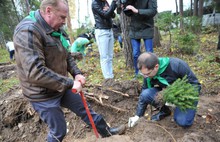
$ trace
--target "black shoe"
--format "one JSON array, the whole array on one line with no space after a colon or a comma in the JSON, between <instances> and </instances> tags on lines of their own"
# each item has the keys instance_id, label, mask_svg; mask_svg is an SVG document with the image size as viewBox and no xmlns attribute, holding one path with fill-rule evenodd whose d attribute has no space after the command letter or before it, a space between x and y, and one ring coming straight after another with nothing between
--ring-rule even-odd
<instances>
[{"instance_id":1,"label":"black shoe","mask_svg":"<svg viewBox=\"0 0 220 142\"><path fill-rule=\"evenodd\" d=\"M109 128L109 131L111 135L120 135L124 133L125 133L126 128L125 125L120 125L122 126L111 128Z\"/></svg>"},{"instance_id":2,"label":"black shoe","mask_svg":"<svg viewBox=\"0 0 220 142\"><path fill-rule=\"evenodd\" d=\"M126 129L125 125L120 125L122 126L112 128L108 127L100 133L103 138L106 137L108 137L114 135L120 135L124 133Z\"/></svg>"},{"instance_id":3,"label":"black shoe","mask_svg":"<svg viewBox=\"0 0 220 142\"><path fill-rule=\"evenodd\" d=\"M161 112L159 112L151 117L151 120L154 121L158 121L163 119L167 116L171 115L171 111L167 106L163 106L160 111Z\"/></svg>"}]
</instances>

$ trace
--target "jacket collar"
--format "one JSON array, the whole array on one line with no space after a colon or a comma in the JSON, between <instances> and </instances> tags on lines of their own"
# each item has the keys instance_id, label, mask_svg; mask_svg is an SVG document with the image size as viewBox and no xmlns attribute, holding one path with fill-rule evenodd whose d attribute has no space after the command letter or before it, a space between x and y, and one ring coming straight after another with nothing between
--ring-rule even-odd
<instances>
[{"instance_id":1,"label":"jacket collar","mask_svg":"<svg viewBox=\"0 0 220 142\"><path fill-rule=\"evenodd\" d=\"M44 27L44 29L46 33L46 34L50 34L55 31L43 18L40 13L40 10L37 10L35 13L35 17L37 21L41 26L43 29Z\"/></svg>"}]
</instances>

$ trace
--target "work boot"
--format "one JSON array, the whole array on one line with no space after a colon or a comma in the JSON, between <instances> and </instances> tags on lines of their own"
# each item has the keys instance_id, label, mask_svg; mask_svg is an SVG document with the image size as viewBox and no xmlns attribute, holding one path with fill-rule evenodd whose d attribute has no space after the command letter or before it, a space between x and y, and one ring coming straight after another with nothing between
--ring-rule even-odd
<instances>
[{"instance_id":1,"label":"work boot","mask_svg":"<svg viewBox=\"0 0 220 142\"><path fill-rule=\"evenodd\" d=\"M119 125L121 126L109 128L109 133L110 131L111 135L120 135L124 133L126 129L125 125Z\"/></svg>"},{"instance_id":2,"label":"work boot","mask_svg":"<svg viewBox=\"0 0 220 142\"><path fill-rule=\"evenodd\" d=\"M158 121L163 119L167 116L171 115L171 110L169 109L170 108L164 105L157 114L153 115L151 118L152 121Z\"/></svg>"},{"instance_id":3,"label":"work boot","mask_svg":"<svg viewBox=\"0 0 220 142\"><path fill-rule=\"evenodd\" d=\"M111 128L107 126L106 129L105 129L101 131L99 131L100 135L103 137L108 137L114 135L120 135L124 133L126 129L125 125L120 125L122 126L114 127Z\"/></svg>"},{"instance_id":4,"label":"work boot","mask_svg":"<svg viewBox=\"0 0 220 142\"><path fill-rule=\"evenodd\" d=\"M122 125L118 127L115 127L111 128L107 125L106 121L102 118L101 118L96 125L96 127L99 133L102 137L108 137L113 135L117 135L117 134L119 135L124 133L126 129L125 125Z\"/></svg>"}]
</instances>

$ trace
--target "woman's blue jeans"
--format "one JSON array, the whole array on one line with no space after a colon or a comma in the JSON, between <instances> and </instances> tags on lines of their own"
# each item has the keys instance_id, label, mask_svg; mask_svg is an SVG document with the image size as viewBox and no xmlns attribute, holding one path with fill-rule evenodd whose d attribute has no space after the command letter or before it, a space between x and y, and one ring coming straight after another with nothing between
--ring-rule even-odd
<instances>
[{"instance_id":1,"label":"woman's blue jeans","mask_svg":"<svg viewBox=\"0 0 220 142\"><path fill-rule=\"evenodd\" d=\"M131 39L131 42L133 50L133 57L134 63L135 75L137 75L139 70L138 71L137 62L138 58L141 52L140 47L141 43L141 39ZM144 41L145 48L146 52L153 52L153 40L151 39L143 39Z\"/></svg>"},{"instance_id":2,"label":"woman's blue jeans","mask_svg":"<svg viewBox=\"0 0 220 142\"><path fill-rule=\"evenodd\" d=\"M95 29L95 33L96 41L98 46L100 57L100 62L103 75L105 79L114 78L113 69L113 56L114 50L113 52L114 44L114 40L113 33L112 29Z\"/></svg>"},{"instance_id":3,"label":"woman's blue jeans","mask_svg":"<svg viewBox=\"0 0 220 142\"><path fill-rule=\"evenodd\" d=\"M161 92L161 89L157 88L151 88L149 89L144 89L141 93L139 97L138 106L137 105L136 115L140 117L145 115L143 114L145 113L148 103L154 106L157 104L154 104L155 97L160 90ZM177 124L183 127L187 127L192 125L194 121L195 113L196 115L196 110L190 109L185 110L187 111L181 111L180 108L176 107L174 111L174 119ZM198 103L196 101L195 105L196 107Z\"/></svg>"}]
</instances>

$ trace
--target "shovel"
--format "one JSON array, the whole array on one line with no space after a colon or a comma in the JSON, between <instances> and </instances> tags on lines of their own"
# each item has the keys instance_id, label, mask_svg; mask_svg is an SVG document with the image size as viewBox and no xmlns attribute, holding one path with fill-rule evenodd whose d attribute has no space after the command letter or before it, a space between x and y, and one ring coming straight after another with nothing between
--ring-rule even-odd
<instances>
[{"instance_id":1,"label":"shovel","mask_svg":"<svg viewBox=\"0 0 220 142\"><path fill-rule=\"evenodd\" d=\"M84 96L84 94L81 90L80 94L83 104L86 110L87 115L88 117L93 130L94 130L94 132L96 136L96 138L99 138L98 132L96 128L95 124L92 117L87 104ZM72 92L75 93L78 91L74 89L73 90L72 88Z\"/></svg>"}]
</instances>

